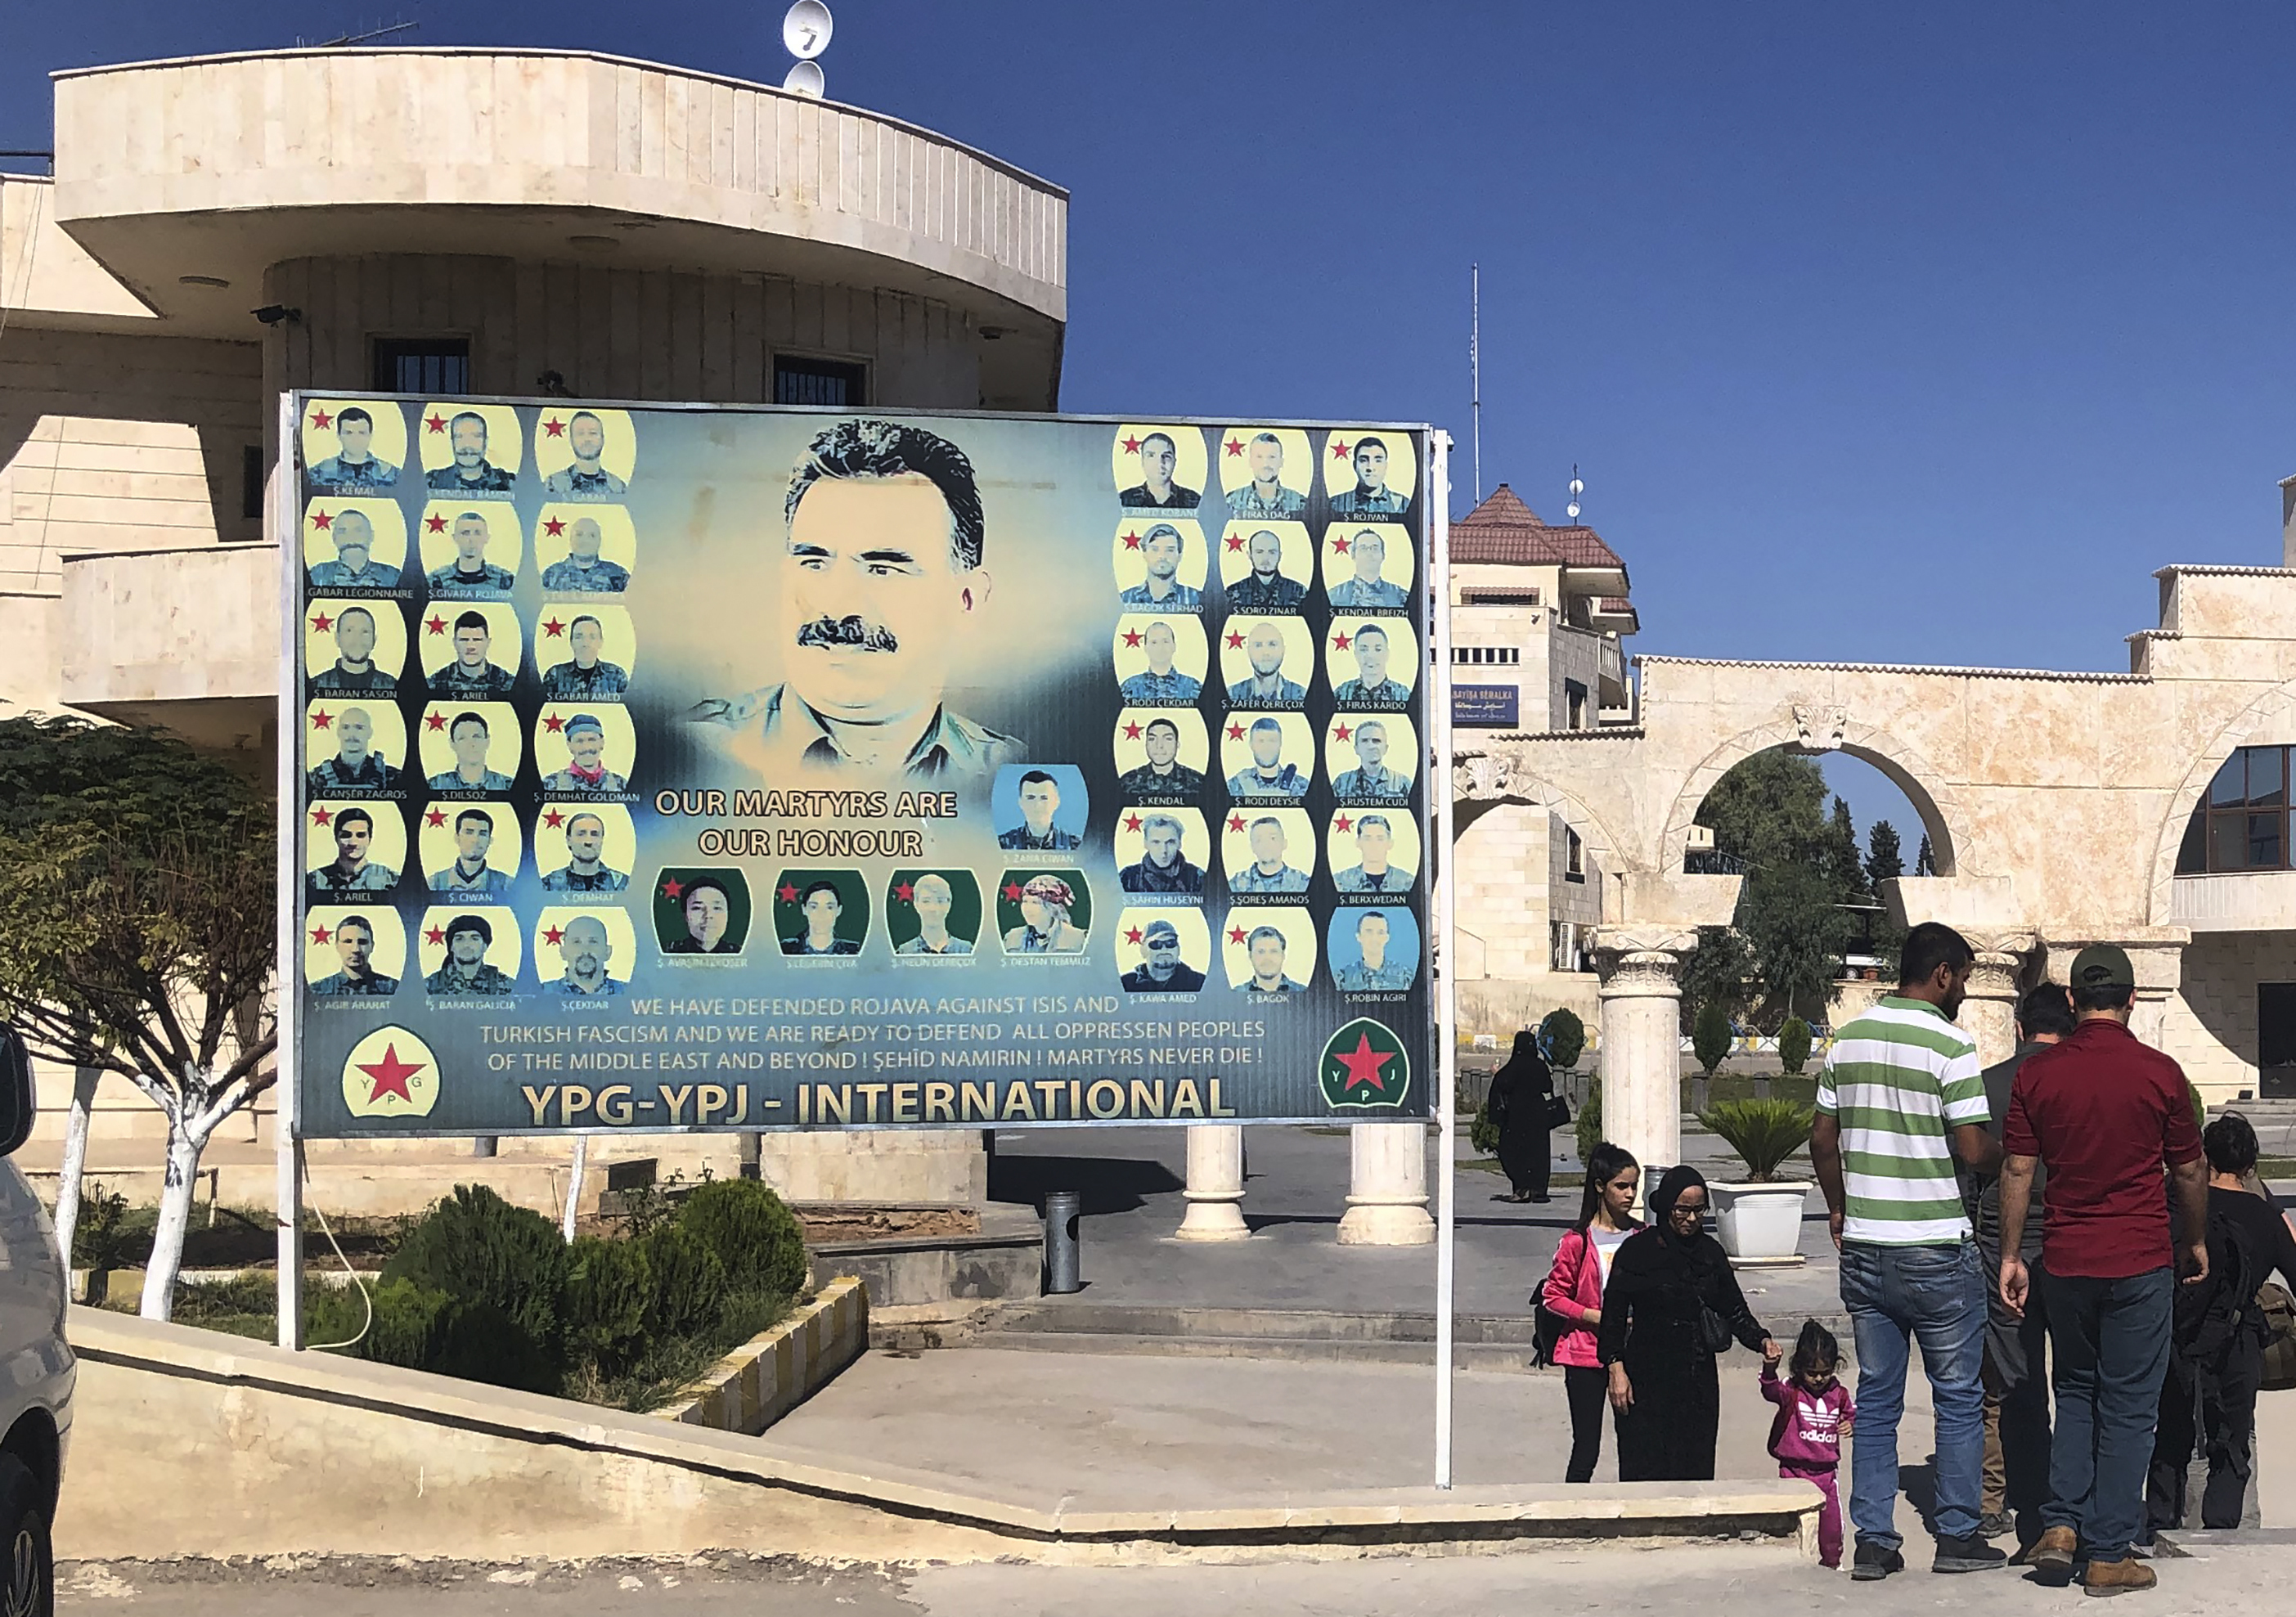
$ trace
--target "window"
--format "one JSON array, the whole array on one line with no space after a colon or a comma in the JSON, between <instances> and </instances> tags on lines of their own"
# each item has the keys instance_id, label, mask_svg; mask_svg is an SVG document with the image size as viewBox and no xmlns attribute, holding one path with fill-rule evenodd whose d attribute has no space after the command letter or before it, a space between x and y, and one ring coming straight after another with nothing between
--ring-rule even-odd
<instances>
[{"instance_id":1,"label":"window","mask_svg":"<svg viewBox=\"0 0 2296 1617\"><path fill-rule=\"evenodd\" d=\"M249 444L242 448L242 513L243 519L258 520L263 516L266 473L261 447Z\"/></svg>"},{"instance_id":2,"label":"window","mask_svg":"<svg viewBox=\"0 0 2296 1617\"><path fill-rule=\"evenodd\" d=\"M1581 840L1576 832L1566 826L1564 832L1566 840L1565 851L1565 881L1582 883L1586 880L1583 845Z\"/></svg>"},{"instance_id":3,"label":"window","mask_svg":"<svg viewBox=\"0 0 2296 1617\"><path fill-rule=\"evenodd\" d=\"M1463 603L1469 605L1536 606L1540 603L1540 591L1535 587L1521 588L1468 588L1463 591Z\"/></svg>"},{"instance_id":4,"label":"window","mask_svg":"<svg viewBox=\"0 0 2296 1617\"><path fill-rule=\"evenodd\" d=\"M1521 661L1521 649L1513 647L1454 646L1455 665L1480 666L1518 666Z\"/></svg>"},{"instance_id":5,"label":"window","mask_svg":"<svg viewBox=\"0 0 2296 1617\"><path fill-rule=\"evenodd\" d=\"M858 408L866 406L865 368L862 364L777 354L774 359L774 398L775 404Z\"/></svg>"},{"instance_id":6,"label":"window","mask_svg":"<svg viewBox=\"0 0 2296 1617\"><path fill-rule=\"evenodd\" d=\"M1582 685L1566 679L1564 686L1566 701L1567 728L1576 730L1587 728L1587 689Z\"/></svg>"},{"instance_id":7,"label":"window","mask_svg":"<svg viewBox=\"0 0 2296 1617\"><path fill-rule=\"evenodd\" d=\"M373 386L379 391L417 394L430 398L455 397L470 393L470 341L466 338L377 339L373 342Z\"/></svg>"},{"instance_id":8,"label":"window","mask_svg":"<svg viewBox=\"0 0 2296 1617\"><path fill-rule=\"evenodd\" d=\"M2290 747L2269 746L2239 749L2223 764L2191 818L2181 846L2177 868L2178 874L2219 874L2292 869L2288 817Z\"/></svg>"}]
</instances>

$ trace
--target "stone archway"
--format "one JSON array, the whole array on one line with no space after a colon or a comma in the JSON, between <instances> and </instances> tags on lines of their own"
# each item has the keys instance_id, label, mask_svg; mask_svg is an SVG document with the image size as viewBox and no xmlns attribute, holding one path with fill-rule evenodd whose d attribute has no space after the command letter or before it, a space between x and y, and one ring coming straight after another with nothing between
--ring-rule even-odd
<instances>
[{"instance_id":1,"label":"stone archway","mask_svg":"<svg viewBox=\"0 0 2296 1617\"><path fill-rule=\"evenodd\" d=\"M1819 710L1797 706L1789 716L1734 735L1713 748L1689 775L1669 811L1658 850L1661 871L1681 871L1687 851L1689 830L1707 796L1731 768L1758 753L1780 748L1804 757L1840 751L1872 766L1900 790L1923 820L1939 876L1968 874L1980 864L1968 827L1972 821L1947 776L1918 750L1877 727L1849 723L1840 707Z\"/></svg>"},{"instance_id":2,"label":"stone archway","mask_svg":"<svg viewBox=\"0 0 2296 1617\"><path fill-rule=\"evenodd\" d=\"M2171 796L2155 836L2147 898L2147 921L2154 927L2170 925L2176 868L2185 831L2207 787L2232 753L2261 735L2277 735L2282 740L2296 739L2296 679L2262 694L2220 727L2207 743L2196 749L2184 776Z\"/></svg>"}]
</instances>

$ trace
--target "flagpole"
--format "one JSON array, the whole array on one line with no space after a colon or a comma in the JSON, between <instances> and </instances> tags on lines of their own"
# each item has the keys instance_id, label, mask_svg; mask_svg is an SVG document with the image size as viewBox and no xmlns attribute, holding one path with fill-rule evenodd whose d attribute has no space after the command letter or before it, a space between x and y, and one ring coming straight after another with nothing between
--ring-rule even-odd
<instances>
[{"instance_id":1,"label":"flagpole","mask_svg":"<svg viewBox=\"0 0 2296 1617\"><path fill-rule=\"evenodd\" d=\"M1445 1490L1452 1486L1456 1195L1454 1153L1456 1120L1456 1005L1454 942L1451 661L1451 616L1447 569L1450 439L1439 430L1430 433L1430 561L1428 579L1431 628L1430 725L1434 767L1426 776L1435 826L1432 900L1435 947L1438 1134L1435 1487Z\"/></svg>"}]
</instances>

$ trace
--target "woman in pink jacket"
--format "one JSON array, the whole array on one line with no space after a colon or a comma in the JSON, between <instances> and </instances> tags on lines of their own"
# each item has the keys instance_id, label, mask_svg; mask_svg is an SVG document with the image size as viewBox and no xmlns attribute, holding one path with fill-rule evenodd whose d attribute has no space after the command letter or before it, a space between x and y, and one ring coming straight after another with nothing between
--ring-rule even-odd
<instances>
[{"instance_id":1,"label":"woman in pink jacket","mask_svg":"<svg viewBox=\"0 0 2296 1617\"><path fill-rule=\"evenodd\" d=\"M1541 1293L1540 1304L1569 1327L1555 1347L1554 1360L1563 1367L1573 1438L1565 1482L1590 1482L1599 1453L1608 1379L1597 1350L1595 1329L1601 1323L1603 1293L1616 1252L1641 1225L1631 1215L1641 1173L1635 1158L1621 1147L1603 1141L1588 1153L1579 1219L1564 1235Z\"/></svg>"}]
</instances>

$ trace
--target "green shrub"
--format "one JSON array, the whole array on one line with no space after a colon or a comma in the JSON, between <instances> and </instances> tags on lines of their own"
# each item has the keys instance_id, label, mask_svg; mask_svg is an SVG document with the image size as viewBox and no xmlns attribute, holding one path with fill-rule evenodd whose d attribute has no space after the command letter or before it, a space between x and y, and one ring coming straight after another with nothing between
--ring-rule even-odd
<instances>
[{"instance_id":1,"label":"green shrub","mask_svg":"<svg viewBox=\"0 0 2296 1617\"><path fill-rule=\"evenodd\" d=\"M1492 1115L1488 1095L1476 1109L1470 1124L1470 1144L1478 1153L1488 1156L1496 1152L1500 1133L1499 1124Z\"/></svg>"},{"instance_id":2,"label":"green shrub","mask_svg":"<svg viewBox=\"0 0 2296 1617\"><path fill-rule=\"evenodd\" d=\"M1589 1087L1585 1104L1579 1108L1575 1120L1575 1141L1578 1157L1582 1168L1603 1138L1603 1085L1598 1082Z\"/></svg>"},{"instance_id":3,"label":"green shrub","mask_svg":"<svg viewBox=\"0 0 2296 1617\"><path fill-rule=\"evenodd\" d=\"M126 1195L111 1191L102 1181L90 1181L84 1186L73 1235L71 1266L105 1272L124 1266L129 1258L134 1234L128 1229L128 1203Z\"/></svg>"},{"instance_id":4,"label":"green shrub","mask_svg":"<svg viewBox=\"0 0 2296 1617\"><path fill-rule=\"evenodd\" d=\"M1540 1040L1551 1067L1557 1071L1574 1071L1585 1049L1586 1035L1582 1020L1567 1008L1558 1008L1548 1014L1539 1025Z\"/></svg>"},{"instance_id":5,"label":"green shrub","mask_svg":"<svg viewBox=\"0 0 2296 1617\"><path fill-rule=\"evenodd\" d=\"M1780 1165L1809 1141L1815 1112L1812 1107L1784 1100L1744 1099L1722 1102L1700 1114L1700 1122L1730 1146L1747 1166L1750 1180L1758 1183L1771 1181Z\"/></svg>"},{"instance_id":6,"label":"green shrub","mask_svg":"<svg viewBox=\"0 0 2296 1617\"><path fill-rule=\"evenodd\" d=\"M564 1344L569 1359L609 1378L624 1373L644 1353L647 1306L654 1283L646 1252L642 1244L584 1236L570 1247L562 1309Z\"/></svg>"},{"instance_id":7,"label":"green shrub","mask_svg":"<svg viewBox=\"0 0 2296 1617\"><path fill-rule=\"evenodd\" d=\"M566 1271L567 1250L558 1229L539 1213L510 1205L488 1186L463 1185L436 1204L419 1220L381 1271L385 1282L406 1279L463 1303L489 1303L538 1350L554 1358L560 1345L559 1304Z\"/></svg>"},{"instance_id":8,"label":"green shrub","mask_svg":"<svg viewBox=\"0 0 2296 1617\"><path fill-rule=\"evenodd\" d=\"M656 1230L642 1243L652 1283L646 1319L647 1331L655 1338L691 1335L703 1331L715 1322L727 1290L725 1266L714 1251L682 1225L672 1224Z\"/></svg>"},{"instance_id":9,"label":"green shrub","mask_svg":"<svg viewBox=\"0 0 2296 1617\"><path fill-rule=\"evenodd\" d=\"M772 1188L755 1179L732 1178L706 1181L684 1201L676 1223L717 1256L731 1289L795 1296L804 1292L809 1274L801 1226Z\"/></svg>"},{"instance_id":10,"label":"green shrub","mask_svg":"<svg viewBox=\"0 0 2296 1617\"><path fill-rule=\"evenodd\" d=\"M1812 1030L1808 1023L1798 1016L1790 1016L1781 1029L1778 1043L1779 1054L1783 1072L1789 1075L1799 1075L1803 1071L1811 1051Z\"/></svg>"},{"instance_id":11,"label":"green shrub","mask_svg":"<svg viewBox=\"0 0 2296 1617\"><path fill-rule=\"evenodd\" d=\"M1693 1054L1704 1073L1710 1079L1729 1054L1734 1035L1726 1010L1718 1001L1710 1001L1698 1011L1693 1028Z\"/></svg>"},{"instance_id":12,"label":"green shrub","mask_svg":"<svg viewBox=\"0 0 2296 1617\"><path fill-rule=\"evenodd\" d=\"M554 1394L561 1390L562 1375L555 1350L541 1342L501 1308L488 1300L448 1300L439 1317L435 1346L428 1368L439 1374L521 1391Z\"/></svg>"}]
</instances>

